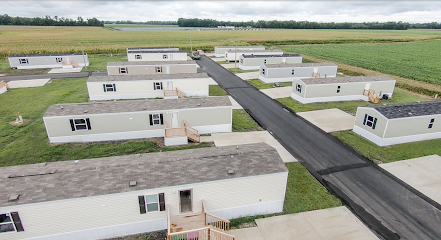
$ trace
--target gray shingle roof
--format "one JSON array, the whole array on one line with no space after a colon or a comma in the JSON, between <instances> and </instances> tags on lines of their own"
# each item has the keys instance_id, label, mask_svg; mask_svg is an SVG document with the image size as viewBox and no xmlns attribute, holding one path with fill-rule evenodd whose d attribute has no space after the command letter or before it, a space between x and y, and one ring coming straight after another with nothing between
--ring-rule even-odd
<instances>
[{"instance_id":1,"label":"gray shingle roof","mask_svg":"<svg viewBox=\"0 0 441 240\"><path fill-rule=\"evenodd\" d=\"M170 53L188 53L185 51L159 51L161 50L155 51L151 51L135 50L129 50L129 53L161 53L165 54Z\"/></svg>"},{"instance_id":2,"label":"gray shingle roof","mask_svg":"<svg viewBox=\"0 0 441 240\"><path fill-rule=\"evenodd\" d=\"M234 146L206 148L176 151L129 155L101 158L72 161L50 162L46 164L39 164L4 167L0 168L0 207L16 205L94 196L135 191L180 185L271 174L289 172L275 149L264 143L240 145L238 149ZM16 194L21 196L17 202L8 202L9 197ZM129 181L137 181L137 186L129 187ZM234 174L229 175L227 170L234 170Z\"/></svg>"},{"instance_id":3,"label":"gray shingle roof","mask_svg":"<svg viewBox=\"0 0 441 240\"><path fill-rule=\"evenodd\" d=\"M114 81L129 81L150 80L161 80L176 79L197 78L209 78L209 76L205 73L183 73L179 74L159 74L137 75L116 75L94 76L90 76L87 81L88 82L93 82Z\"/></svg>"},{"instance_id":4,"label":"gray shingle roof","mask_svg":"<svg viewBox=\"0 0 441 240\"><path fill-rule=\"evenodd\" d=\"M307 67L324 66L337 66L337 65L331 62L324 62L322 63L300 63L282 64L266 64L265 66L268 68L280 68L297 67Z\"/></svg>"},{"instance_id":5,"label":"gray shingle roof","mask_svg":"<svg viewBox=\"0 0 441 240\"><path fill-rule=\"evenodd\" d=\"M265 46L215 46L215 48L235 48L237 47L238 49L243 48L257 48L255 47L261 48L265 48Z\"/></svg>"},{"instance_id":6,"label":"gray shingle roof","mask_svg":"<svg viewBox=\"0 0 441 240\"><path fill-rule=\"evenodd\" d=\"M84 54L80 53L50 53L46 54L31 54L15 55L11 55L8 57L32 57L49 56L67 56L78 55L82 56ZM85 56L87 56L87 53L84 53Z\"/></svg>"},{"instance_id":7,"label":"gray shingle roof","mask_svg":"<svg viewBox=\"0 0 441 240\"><path fill-rule=\"evenodd\" d=\"M196 62L193 60L190 60L186 61L142 61L122 62L109 62L108 61L107 66L122 66L139 65L141 66L146 65L144 66L153 65L162 65L160 66L173 65L180 64L184 65L188 64L189 65L196 65Z\"/></svg>"},{"instance_id":8,"label":"gray shingle roof","mask_svg":"<svg viewBox=\"0 0 441 240\"><path fill-rule=\"evenodd\" d=\"M387 118L389 119L402 118L420 116L432 115L441 114L441 101L429 101L425 102L419 102L409 103L395 104L376 106L370 106L375 109Z\"/></svg>"},{"instance_id":9,"label":"gray shingle roof","mask_svg":"<svg viewBox=\"0 0 441 240\"><path fill-rule=\"evenodd\" d=\"M282 55L244 55L241 57L246 58L261 58L278 57L301 57L301 55L297 54L284 54Z\"/></svg>"},{"instance_id":10,"label":"gray shingle roof","mask_svg":"<svg viewBox=\"0 0 441 240\"><path fill-rule=\"evenodd\" d=\"M169 99L134 100L130 101L118 101L98 102L76 103L68 103L51 105L45 113L44 117L59 116L73 116L77 115L86 116L92 114L118 113L127 112L135 112L152 111L178 109L198 108L232 106L228 96L220 96L218 97L199 97L191 98Z\"/></svg>"},{"instance_id":11,"label":"gray shingle roof","mask_svg":"<svg viewBox=\"0 0 441 240\"><path fill-rule=\"evenodd\" d=\"M343 77L323 78L312 78L304 79L300 80L302 81L307 85L324 84L335 83L339 83L360 82L364 82L385 81L394 81L396 80L387 75L370 75L368 76L357 76Z\"/></svg>"},{"instance_id":12,"label":"gray shingle roof","mask_svg":"<svg viewBox=\"0 0 441 240\"><path fill-rule=\"evenodd\" d=\"M239 50L239 48L237 52L240 53L251 53L256 52L260 53L265 52L280 52L284 53L283 52L282 50ZM234 48L232 51L229 52L232 53L236 52Z\"/></svg>"}]
</instances>

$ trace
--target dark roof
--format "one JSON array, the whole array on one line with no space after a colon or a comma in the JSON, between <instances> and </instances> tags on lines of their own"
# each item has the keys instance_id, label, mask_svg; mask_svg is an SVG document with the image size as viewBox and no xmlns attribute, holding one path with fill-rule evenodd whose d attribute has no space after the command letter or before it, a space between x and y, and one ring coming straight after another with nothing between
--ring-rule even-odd
<instances>
[{"instance_id":1,"label":"dark roof","mask_svg":"<svg viewBox=\"0 0 441 240\"><path fill-rule=\"evenodd\" d=\"M261 58L278 57L301 57L301 55L297 54L284 54L282 55L244 55L241 57L246 58Z\"/></svg>"},{"instance_id":2,"label":"dark roof","mask_svg":"<svg viewBox=\"0 0 441 240\"><path fill-rule=\"evenodd\" d=\"M74 161L64 161L6 167L0 168L0 207L85 197L128 192L221 180L288 172L286 167L276 150L264 143L258 143L235 146L203 148L177 151L151 153L89 159ZM18 201L8 202L11 195L20 195ZM128 187L131 181L137 181L136 187ZM235 174L228 174L228 170L233 170Z\"/></svg>"},{"instance_id":3,"label":"dark roof","mask_svg":"<svg viewBox=\"0 0 441 240\"><path fill-rule=\"evenodd\" d=\"M83 54L81 53L51 53L47 54L32 54L16 55L11 55L8 57L34 57L51 56L67 56L78 55L82 56ZM83 55L87 55L87 53L83 53L85 54Z\"/></svg>"},{"instance_id":4,"label":"dark roof","mask_svg":"<svg viewBox=\"0 0 441 240\"><path fill-rule=\"evenodd\" d=\"M109 62L108 61L107 66L122 66L139 65L143 66L144 65L160 65L164 66L167 65L186 64L191 64L196 65L196 62L193 60L190 60L186 61L140 61L122 62Z\"/></svg>"},{"instance_id":5,"label":"dark roof","mask_svg":"<svg viewBox=\"0 0 441 240\"><path fill-rule=\"evenodd\" d=\"M404 103L399 104L395 104L376 106L370 106L375 109L387 118L390 119L402 118L420 116L432 115L441 114L441 101L426 101L422 102Z\"/></svg>"},{"instance_id":6,"label":"dark roof","mask_svg":"<svg viewBox=\"0 0 441 240\"><path fill-rule=\"evenodd\" d=\"M76 103L68 103L51 105L45 113L44 117L61 116L86 116L92 114L120 113L127 112L134 112L155 111L177 109L202 108L211 107L232 106L228 96L221 96L219 97L197 97L191 98L169 99L134 100L130 101L116 101L98 102Z\"/></svg>"},{"instance_id":7,"label":"dark roof","mask_svg":"<svg viewBox=\"0 0 441 240\"><path fill-rule=\"evenodd\" d=\"M307 67L324 66L337 66L337 65L331 62L322 62L320 63L297 63L279 64L266 64L264 65L268 68L280 68L297 67Z\"/></svg>"},{"instance_id":8,"label":"dark roof","mask_svg":"<svg viewBox=\"0 0 441 240\"><path fill-rule=\"evenodd\" d=\"M159 74L137 75L112 75L94 76L90 76L87 81L88 82L93 82L114 81L130 81L151 80L158 80L175 79L196 78L209 78L209 76L205 73L182 73L178 74Z\"/></svg>"},{"instance_id":9,"label":"dark roof","mask_svg":"<svg viewBox=\"0 0 441 240\"><path fill-rule=\"evenodd\" d=\"M302 81L307 85L323 84L336 83L341 83L360 82L364 82L385 81L397 81L391 77L387 75L370 75L368 76L354 76L342 77L322 78L310 78L300 80Z\"/></svg>"},{"instance_id":10,"label":"dark roof","mask_svg":"<svg viewBox=\"0 0 441 240\"><path fill-rule=\"evenodd\" d=\"M139 50L141 51L129 51L130 54L137 53L161 53L165 54L170 53L188 53L185 51L145 51Z\"/></svg>"}]
</instances>

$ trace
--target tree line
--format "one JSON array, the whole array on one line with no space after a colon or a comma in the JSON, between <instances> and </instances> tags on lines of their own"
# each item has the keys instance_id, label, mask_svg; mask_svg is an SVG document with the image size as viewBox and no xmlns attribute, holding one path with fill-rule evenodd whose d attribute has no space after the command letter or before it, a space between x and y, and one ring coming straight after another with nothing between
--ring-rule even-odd
<instances>
[{"instance_id":1,"label":"tree line","mask_svg":"<svg viewBox=\"0 0 441 240\"><path fill-rule=\"evenodd\" d=\"M279 21L275 20L269 21L260 20L256 22L252 21L242 22L220 21L209 19L201 19L195 18L191 19L179 18L177 22L180 27L206 27L229 26L241 27L262 28L294 29L376 29L399 30L406 30L410 28L441 29L441 24L435 22L429 23L409 23L400 21L396 22L391 21L387 22L366 22L360 23L346 22L342 23L326 22L292 21L294 20L286 21Z\"/></svg>"},{"instance_id":2,"label":"tree line","mask_svg":"<svg viewBox=\"0 0 441 240\"><path fill-rule=\"evenodd\" d=\"M0 25L21 25L44 26L95 26L104 27L104 22L97 19L95 17L90 19L84 20L80 15L76 20L68 18L60 17L56 16L52 17L48 15L42 18L38 17L31 18L25 17L12 17L6 14L0 16Z\"/></svg>"},{"instance_id":3,"label":"tree line","mask_svg":"<svg viewBox=\"0 0 441 240\"><path fill-rule=\"evenodd\" d=\"M155 25L177 25L177 21L150 21L140 22L128 20L122 20L124 21L117 20L119 21L105 21L104 24L138 24Z\"/></svg>"}]
</instances>

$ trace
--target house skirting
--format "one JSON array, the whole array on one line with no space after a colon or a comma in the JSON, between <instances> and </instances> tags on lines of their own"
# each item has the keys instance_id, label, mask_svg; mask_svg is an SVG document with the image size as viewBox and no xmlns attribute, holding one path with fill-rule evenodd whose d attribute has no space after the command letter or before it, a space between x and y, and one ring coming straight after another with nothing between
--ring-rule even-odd
<instances>
[{"instance_id":1,"label":"house skirting","mask_svg":"<svg viewBox=\"0 0 441 240\"><path fill-rule=\"evenodd\" d=\"M111 94L105 95L107 94L101 95L91 95L89 96L91 101L95 101L120 99L138 99L159 98L164 98L164 94L161 90L161 92L151 93L130 94L115 94L109 95ZM204 90L206 91L184 91L187 97L207 96L209 95L208 90Z\"/></svg>"},{"instance_id":2,"label":"house skirting","mask_svg":"<svg viewBox=\"0 0 441 240\"><path fill-rule=\"evenodd\" d=\"M97 134L75 135L69 136L49 137L50 143L60 143L81 142L85 142L108 141L124 140L133 139L147 138L160 137L165 137L165 129L157 129L155 130L132 131L128 132L106 133Z\"/></svg>"},{"instance_id":3,"label":"house skirting","mask_svg":"<svg viewBox=\"0 0 441 240\"><path fill-rule=\"evenodd\" d=\"M355 125L353 129L354 132L374 143L378 145L379 146L386 146L398 144L399 144L422 141L427 140L440 139L441 137L441 132L423 134L406 136L397 137L389 138L382 138L360 127Z\"/></svg>"},{"instance_id":4,"label":"house skirting","mask_svg":"<svg viewBox=\"0 0 441 240\"><path fill-rule=\"evenodd\" d=\"M0 88L0 94L1 94L7 91L7 87L6 86L2 88Z\"/></svg>"},{"instance_id":5,"label":"house skirting","mask_svg":"<svg viewBox=\"0 0 441 240\"><path fill-rule=\"evenodd\" d=\"M246 216L264 215L283 212L284 199L283 200L268 202L261 203L248 205L230 208L210 211L207 212L219 217L226 219L233 219Z\"/></svg>"},{"instance_id":6,"label":"house skirting","mask_svg":"<svg viewBox=\"0 0 441 240\"><path fill-rule=\"evenodd\" d=\"M246 66L239 64L239 68L243 70L258 70L260 69L260 65L256 66Z\"/></svg>"},{"instance_id":7,"label":"house skirting","mask_svg":"<svg viewBox=\"0 0 441 240\"><path fill-rule=\"evenodd\" d=\"M18 69L28 69L45 68L61 68L63 67L61 63L60 64L44 65L26 65L14 66ZM79 67L83 67L86 65L83 63L77 63ZM89 65L88 63L87 66Z\"/></svg>"},{"instance_id":8,"label":"house skirting","mask_svg":"<svg viewBox=\"0 0 441 240\"><path fill-rule=\"evenodd\" d=\"M188 140L187 136L183 137L180 137L164 138L164 145L167 146L171 146L186 145L188 144Z\"/></svg>"},{"instance_id":9,"label":"house skirting","mask_svg":"<svg viewBox=\"0 0 441 240\"><path fill-rule=\"evenodd\" d=\"M223 133L232 132L232 124L219 124L217 125L198 126L190 126L193 128L197 130L199 134L204 134L219 133Z\"/></svg>"},{"instance_id":10,"label":"house skirting","mask_svg":"<svg viewBox=\"0 0 441 240\"><path fill-rule=\"evenodd\" d=\"M291 94L291 98L303 104L313 103L318 102L326 102L345 101L354 101L358 100L369 101L369 99L367 96L361 95L340 96L325 97L305 98L298 95L292 92ZM382 94L387 94L392 97L392 93L384 93Z\"/></svg>"},{"instance_id":11,"label":"house skirting","mask_svg":"<svg viewBox=\"0 0 441 240\"><path fill-rule=\"evenodd\" d=\"M312 78L312 74L311 76L295 77L290 77L290 76L283 78L268 78L264 76L260 75L259 76L259 80L260 80L266 83L286 82L292 82L294 80L299 80L303 79ZM332 78L337 77L334 75L332 76L327 76L327 78Z\"/></svg>"}]
</instances>

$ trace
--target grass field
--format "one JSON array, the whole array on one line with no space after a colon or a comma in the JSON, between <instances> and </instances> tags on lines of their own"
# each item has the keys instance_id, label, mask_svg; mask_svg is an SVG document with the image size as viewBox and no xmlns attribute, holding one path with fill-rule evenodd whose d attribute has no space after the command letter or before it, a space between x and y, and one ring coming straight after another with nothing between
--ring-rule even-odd
<instances>
[{"instance_id":1,"label":"grass field","mask_svg":"<svg viewBox=\"0 0 441 240\"><path fill-rule=\"evenodd\" d=\"M274 83L265 83L258 79L251 79L246 81L248 82L256 88L259 89L263 89L274 88ZM292 82L281 82L279 83L281 87L290 86L292 86Z\"/></svg>"},{"instance_id":2,"label":"grass field","mask_svg":"<svg viewBox=\"0 0 441 240\"><path fill-rule=\"evenodd\" d=\"M226 91L219 86L217 85L209 85L209 96L224 96L228 95Z\"/></svg>"},{"instance_id":3,"label":"grass field","mask_svg":"<svg viewBox=\"0 0 441 240\"><path fill-rule=\"evenodd\" d=\"M295 46L283 48L286 51L310 55L317 57L352 65L374 70L403 77L431 83L441 85L441 68L439 63L441 62L441 54L433 49L441 49L441 41L435 40L433 41L428 41L404 43L365 44L346 44Z\"/></svg>"},{"instance_id":4,"label":"grass field","mask_svg":"<svg viewBox=\"0 0 441 240\"><path fill-rule=\"evenodd\" d=\"M139 24L106 24L103 26L108 27L113 27L130 28L163 28L176 27L180 27L177 25L157 25Z\"/></svg>"}]
</instances>

